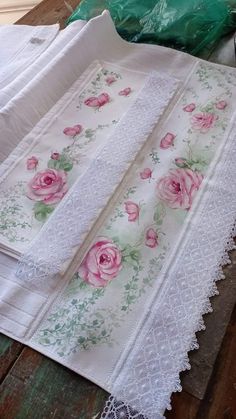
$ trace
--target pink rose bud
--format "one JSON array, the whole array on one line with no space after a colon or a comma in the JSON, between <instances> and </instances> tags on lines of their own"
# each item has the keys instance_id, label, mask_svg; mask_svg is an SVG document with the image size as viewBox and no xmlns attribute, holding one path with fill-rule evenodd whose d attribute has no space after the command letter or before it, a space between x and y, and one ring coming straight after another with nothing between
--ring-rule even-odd
<instances>
[{"instance_id":1,"label":"pink rose bud","mask_svg":"<svg viewBox=\"0 0 236 419\"><path fill-rule=\"evenodd\" d=\"M146 233L146 240L145 242L146 246L151 247L149 248L154 248L158 246L158 237L157 233L153 228L149 228Z\"/></svg>"},{"instance_id":2,"label":"pink rose bud","mask_svg":"<svg viewBox=\"0 0 236 419\"><path fill-rule=\"evenodd\" d=\"M180 168L184 168L188 166L187 159L183 158L175 158L175 162L176 166L178 166Z\"/></svg>"},{"instance_id":3,"label":"pink rose bud","mask_svg":"<svg viewBox=\"0 0 236 419\"><path fill-rule=\"evenodd\" d=\"M53 152L51 155L51 159L55 160L59 160L60 156L61 155L57 152Z\"/></svg>"},{"instance_id":4,"label":"pink rose bud","mask_svg":"<svg viewBox=\"0 0 236 419\"><path fill-rule=\"evenodd\" d=\"M152 172L150 168L145 168L141 173L140 171L140 175L141 179L146 180L146 179L150 179L152 176Z\"/></svg>"},{"instance_id":5,"label":"pink rose bud","mask_svg":"<svg viewBox=\"0 0 236 419\"><path fill-rule=\"evenodd\" d=\"M82 132L83 128L80 124L76 125L72 126L74 127L66 127L63 131L63 132L65 135L73 137L80 134Z\"/></svg>"},{"instance_id":6,"label":"pink rose bud","mask_svg":"<svg viewBox=\"0 0 236 419\"><path fill-rule=\"evenodd\" d=\"M194 111L196 107L194 103L191 103L187 105L183 108L183 111L188 112L192 112Z\"/></svg>"},{"instance_id":7,"label":"pink rose bud","mask_svg":"<svg viewBox=\"0 0 236 419\"><path fill-rule=\"evenodd\" d=\"M111 85L112 83L116 82L116 78L113 76L108 76L105 81L106 81L107 85Z\"/></svg>"},{"instance_id":8,"label":"pink rose bud","mask_svg":"<svg viewBox=\"0 0 236 419\"><path fill-rule=\"evenodd\" d=\"M128 87L122 90L118 93L120 96L127 96L131 93L131 89L132 88Z\"/></svg>"},{"instance_id":9,"label":"pink rose bud","mask_svg":"<svg viewBox=\"0 0 236 419\"><path fill-rule=\"evenodd\" d=\"M99 107L103 106L110 101L110 97L107 93L103 93L96 97L91 97L85 100L84 103L86 105L90 107L101 108Z\"/></svg>"},{"instance_id":10,"label":"pink rose bud","mask_svg":"<svg viewBox=\"0 0 236 419\"><path fill-rule=\"evenodd\" d=\"M227 105L227 102L224 100L219 101L216 105L215 105L217 109L222 110L224 110Z\"/></svg>"},{"instance_id":11,"label":"pink rose bud","mask_svg":"<svg viewBox=\"0 0 236 419\"><path fill-rule=\"evenodd\" d=\"M168 132L161 140L160 144L160 148L164 149L168 149L169 147L173 146L175 137L177 137L173 134Z\"/></svg>"},{"instance_id":12,"label":"pink rose bud","mask_svg":"<svg viewBox=\"0 0 236 419\"><path fill-rule=\"evenodd\" d=\"M36 168L38 164L38 159L34 156L33 156L27 159L27 170L32 170Z\"/></svg>"},{"instance_id":13,"label":"pink rose bud","mask_svg":"<svg viewBox=\"0 0 236 419\"><path fill-rule=\"evenodd\" d=\"M132 222L136 221L139 217L139 214L140 210L139 205L131 201L127 201L125 204L125 210L128 215L128 221Z\"/></svg>"}]
</instances>

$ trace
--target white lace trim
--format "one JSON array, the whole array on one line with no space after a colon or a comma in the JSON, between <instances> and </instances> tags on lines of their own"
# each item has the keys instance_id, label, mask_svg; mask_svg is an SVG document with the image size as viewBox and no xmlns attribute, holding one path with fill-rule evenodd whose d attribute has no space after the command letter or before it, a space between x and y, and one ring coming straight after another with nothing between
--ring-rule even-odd
<instances>
[{"instance_id":1,"label":"white lace trim","mask_svg":"<svg viewBox=\"0 0 236 419\"><path fill-rule=\"evenodd\" d=\"M30 246L25 255L20 259L16 276L23 281L38 289L49 290L56 285L56 276L63 268L63 263L72 257L73 250L82 244L84 239L112 196L128 169L135 159L137 154L145 143L149 135L176 91L178 84L177 80L168 76L162 76L158 73L154 72L149 75L143 88L129 110L119 122L112 136L108 139L106 144L100 151L89 167L54 211L50 218Z\"/></svg>"},{"instance_id":2,"label":"white lace trim","mask_svg":"<svg viewBox=\"0 0 236 419\"><path fill-rule=\"evenodd\" d=\"M125 361L113 377L112 394L107 403L101 418L106 419L158 419L163 418L164 410L171 409L170 402L170 397L173 392L182 390L180 383L179 372L190 368L189 360L187 355L188 351L199 348L195 333L206 328L202 316L212 310L209 298L218 293L215 281L224 278L222 267L231 262L227 252L236 247L233 238L236 234L235 224L236 212L236 139L234 126L225 146L219 154L220 159L208 179L207 188L196 206L188 231L170 268L164 272L165 278L163 288L158 298L155 298L135 341L129 344L130 351Z\"/></svg>"}]
</instances>

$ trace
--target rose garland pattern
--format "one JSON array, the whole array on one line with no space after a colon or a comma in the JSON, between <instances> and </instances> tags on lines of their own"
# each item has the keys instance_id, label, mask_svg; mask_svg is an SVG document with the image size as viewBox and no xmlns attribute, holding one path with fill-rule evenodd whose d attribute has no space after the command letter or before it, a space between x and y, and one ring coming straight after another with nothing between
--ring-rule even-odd
<instances>
[{"instance_id":1,"label":"rose garland pattern","mask_svg":"<svg viewBox=\"0 0 236 419\"><path fill-rule=\"evenodd\" d=\"M96 139L96 133L117 123L117 120L113 120L107 124L99 124L95 129L89 128L85 129L81 124L77 124L63 128L63 134L71 140L71 144L63 148L61 152L55 151L52 152L46 168L37 172L29 182L27 186L26 196L31 200L35 202L33 209L34 216L39 222L44 222L67 192L69 188L68 183L68 176L74 165L79 165L80 159L80 151L90 143ZM114 99L111 98L110 94L106 92L98 93L104 86L108 87L122 78L121 74L111 71L102 68L97 74L95 78L91 83L91 87L89 87L82 92L79 97L79 104L76 108L81 109L82 105L92 108L97 111ZM28 156L26 163L26 168L30 171L36 170L39 164L39 159L35 156ZM118 92L118 95L127 97L132 93L132 89L129 87ZM91 93L97 96L89 96Z\"/></svg>"},{"instance_id":2,"label":"rose garland pattern","mask_svg":"<svg viewBox=\"0 0 236 419\"><path fill-rule=\"evenodd\" d=\"M109 346L116 345L115 331L123 325L128 314L132 312L145 295L153 287L170 249L167 228L170 220L176 219L176 225L181 224L189 211L200 187L205 174L213 157L218 143L227 126L226 114L231 93L225 87L225 94L211 99L205 104L199 103L198 95L190 86L181 100L179 113L187 118L188 129L182 138L180 134L171 130L166 132L159 141L159 145L152 149L145 161L145 165L136 174L135 182L130 186L93 243L61 298L61 303L54 308L36 337L38 342L49 347L62 357L80 350L86 350L95 345L105 344ZM207 68L201 63L196 73L197 80L205 88L212 90L208 81ZM168 171L160 176L158 169L163 153L171 153L173 157ZM152 191L152 212L148 203L140 199L140 191L145 183ZM176 152L176 144L181 142L183 145L181 154ZM215 70L215 80L218 86L220 82L219 73ZM115 298L117 286L119 290L119 301ZM94 100L89 103L98 107L98 103ZM198 141L199 137L203 139L199 146ZM107 305L101 305L104 298ZM204 144L204 139L207 134L207 140Z\"/></svg>"},{"instance_id":3,"label":"rose garland pattern","mask_svg":"<svg viewBox=\"0 0 236 419\"><path fill-rule=\"evenodd\" d=\"M0 232L3 237L8 237L12 243L22 241L29 242L31 235L30 230L34 229L38 225L35 220L41 224L44 223L67 192L74 181L77 173L80 169L81 160L85 158L83 153L86 153L86 149L91 143L95 143L99 133L104 130L109 129L117 123L119 118L110 120L110 115L106 116L106 123L98 123L97 126L87 127L80 120L80 113L78 112L78 118L73 125L65 127L62 131L57 133L60 137L60 142L65 143L64 139L68 140L68 144L58 149L50 150L48 157L48 161L36 154L30 155L24 158L24 163L26 171L26 175L32 173L32 177L28 182L22 181L23 188L21 194L15 194L12 187L6 189L3 193L11 196L11 199L18 199L17 210L14 214L16 220L10 224L6 221L0 228ZM89 112L102 112L103 108L114 102L118 99L122 103L126 98L133 94L134 89L128 86L115 93L111 89L112 85L120 85L116 82L122 81L123 77L120 73L104 68L97 72L93 78L76 99L78 104L75 108L77 113L83 106ZM25 219L26 215L25 204L27 208L32 208L33 217L28 217L27 222L21 223L21 219ZM12 208L8 199L8 209L4 207L5 213L10 212ZM20 229L29 231L29 234L20 236ZM120 86L124 86L123 82Z\"/></svg>"},{"instance_id":4,"label":"rose garland pattern","mask_svg":"<svg viewBox=\"0 0 236 419\"><path fill-rule=\"evenodd\" d=\"M9 242L24 242L25 240L24 234L25 230L30 229L30 225L28 221L28 216L23 210L22 205L19 204L19 198L24 192L25 186L25 182L19 181L12 187L8 191L1 194L0 203L0 229L1 235L9 240Z\"/></svg>"},{"instance_id":5,"label":"rose garland pattern","mask_svg":"<svg viewBox=\"0 0 236 419\"><path fill-rule=\"evenodd\" d=\"M54 209L56 204L60 202L69 189L68 184L68 173L72 170L74 165L79 165L80 150L96 139L96 132L105 128L109 127L109 124L98 125L96 129L83 129L82 125L78 124L71 127L66 127L62 132L70 139L71 144L63 148L60 153L56 151L52 152L46 169L37 172L28 184L26 195L31 200L36 202L34 205L33 210L35 218L39 221L45 221L48 216ZM38 165L38 160L36 156L32 156L27 159L26 166L28 170L35 170ZM115 124L117 121L113 119L112 124Z\"/></svg>"}]
</instances>

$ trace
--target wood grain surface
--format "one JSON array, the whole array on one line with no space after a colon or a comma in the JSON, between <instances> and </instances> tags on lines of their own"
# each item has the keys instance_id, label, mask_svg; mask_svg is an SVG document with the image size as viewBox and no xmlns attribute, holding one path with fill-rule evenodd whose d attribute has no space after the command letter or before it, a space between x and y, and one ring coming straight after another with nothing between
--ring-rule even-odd
<instances>
[{"instance_id":1,"label":"wood grain surface","mask_svg":"<svg viewBox=\"0 0 236 419\"><path fill-rule=\"evenodd\" d=\"M66 19L70 16L70 12L66 6L64 0L44 0L40 3L28 13L18 20L16 24L35 25L48 25L52 24L59 23L61 28L64 28L65 26ZM78 0L67 0L66 3L70 5L72 8L74 10L80 1Z\"/></svg>"}]
</instances>

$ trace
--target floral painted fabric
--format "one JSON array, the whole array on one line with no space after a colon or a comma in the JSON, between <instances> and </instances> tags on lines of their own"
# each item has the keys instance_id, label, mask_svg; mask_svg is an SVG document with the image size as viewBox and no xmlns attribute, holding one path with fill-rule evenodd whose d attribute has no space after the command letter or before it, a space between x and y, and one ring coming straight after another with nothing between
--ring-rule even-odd
<instances>
[{"instance_id":1,"label":"floral painted fabric","mask_svg":"<svg viewBox=\"0 0 236 419\"><path fill-rule=\"evenodd\" d=\"M230 71L214 68L206 63L198 63L184 91L180 96L162 126L157 126L145 152L137 161L129 178L129 184L125 189L119 202L112 210L98 233L93 238L87 251L67 287L48 312L33 338L35 344L59 359L69 358L72 363L79 358L81 365L87 365L85 376L89 376L89 360L95 356L98 361L96 365L97 376L105 376L109 373L112 363L119 359L126 342L134 332L140 318L140 310L144 311L161 286L159 275L163 267L167 265L170 252L177 243L184 221L191 211L201 189L210 166L227 135L227 127L233 113L235 96L230 86L236 86L236 78ZM99 101L93 99L89 103L98 105Z\"/></svg>"},{"instance_id":2,"label":"floral painted fabric","mask_svg":"<svg viewBox=\"0 0 236 419\"><path fill-rule=\"evenodd\" d=\"M0 228L0 248L9 254L20 255L35 236L77 179L82 175L101 147L105 144L107 139L112 133L118 121L131 105L144 82L145 74L106 64L93 63L80 79L73 86L51 111L23 141L19 155L10 166L7 172L0 181L0 205L1 209Z\"/></svg>"}]
</instances>

